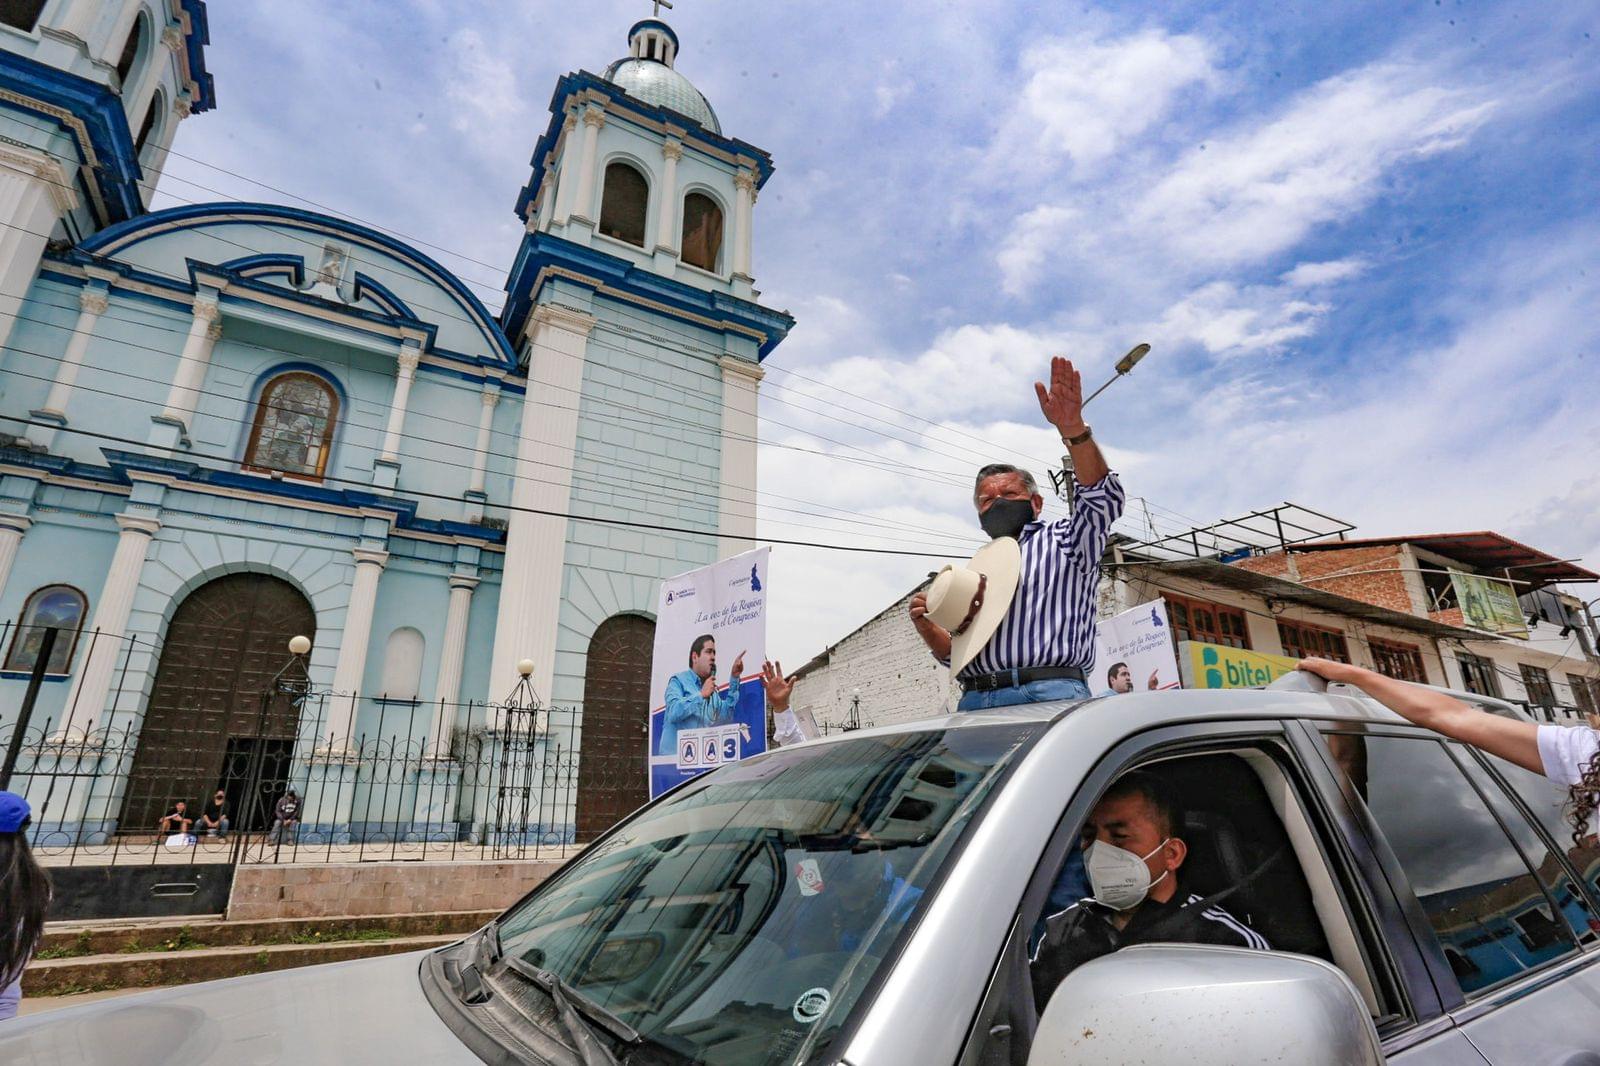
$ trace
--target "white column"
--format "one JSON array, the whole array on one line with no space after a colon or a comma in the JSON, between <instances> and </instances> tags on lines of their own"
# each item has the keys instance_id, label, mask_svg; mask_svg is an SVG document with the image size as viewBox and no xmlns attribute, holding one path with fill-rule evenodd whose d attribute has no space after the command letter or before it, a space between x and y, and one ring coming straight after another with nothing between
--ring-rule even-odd
<instances>
[{"instance_id":1,"label":"white column","mask_svg":"<svg viewBox=\"0 0 1600 1066\"><path fill-rule=\"evenodd\" d=\"M556 202L554 206L553 225L564 225L570 216L578 183L578 173L581 166L581 147L575 140L578 120L576 115L569 113L564 120Z\"/></svg>"},{"instance_id":2,"label":"white column","mask_svg":"<svg viewBox=\"0 0 1600 1066\"><path fill-rule=\"evenodd\" d=\"M118 514L120 535L108 575L96 603L91 621L79 644L76 673L66 699L63 717L58 733L63 736L89 730L105 711L117 667L125 653L123 638L149 544L160 523L153 519Z\"/></svg>"},{"instance_id":3,"label":"white column","mask_svg":"<svg viewBox=\"0 0 1600 1066\"><path fill-rule=\"evenodd\" d=\"M758 385L765 374L759 365L737 357L724 355L719 361L723 374L722 424L720 445L721 467L719 478L719 533L739 538L735 540L720 538L719 555L730 556L753 548L756 534L757 436L757 407Z\"/></svg>"},{"instance_id":4,"label":"white column","mask_svg":"<svg viewBox=\"0 0 1600 1066\"><path fill-rule=\"evenodd\" d=\"M0 594L3 594L6 583L13 565L23 537L31 524L31 518L15 515L0 516Z\"/></svg>"},{"instance_id":5,"label":"white column","mask_svg":"<svg viewBox=\"0 0 1600 1066\"><path fill-rule=\"evenodd\" d=\"M485 489L486 469L488 453L491 439L493 417L500 395L500 390L497 384L486 384L481 396L481 409L474 449L473 462L468 491L481 494Z\"/></svg>"},{"instance_id":6,"label":"white column","mask_svg":"<svg viewBox=\"0 0 1600 1066\"><path fill-rule=\"evenodd\" d=\"M593 206L595 177L599 131L606 121L605 113L597 108L592 107L585 110L582 118L583 128L582 156L577 185L574 195L572 213L573 217L595 224L598 215Z\"/></svg>"},{"instance_id":7,"label":"white column","mask_svg":"<svg viewBox=\"0 0 1600 1066\"><path fill-rule=\"evenodd\" d=\"M735 231L733 273L747 280L752 279L752 256L753 206L755 195L755 173L749 170L741 170L735 176L737 195L735 210Z\"/></svg>"},{"instance_id":8,"label":"white column","mask_svg":"<svg viewBox=\"0 0 1600 1066\"><path fill-rule=\"evenodd\" d=\"M193 413L196 408L215 344L221 335L220 311L216 299L197 295L193 305L191 322L163 411L157 417L163 421L175 423L182 427L183 435L187 436Z\"/></svg>"},{"instance_id":9,"label":"white column","mask_svg":"<svg viewBox=\"0 0 1600 1066\"><path fill-rule=\"evenodd\" d=\"M420 360L420 349L415 341L408 339L403 345L397 359L398 372L380 455L381 459L393 462L397 460L398 450L411 389Z\"/></svg>"},{"instance_id":10,"label":"white column","mask_svg":"<svg viewBox=\"0 0 1600 1066\"><path fill-rule=\"evenodd\" d=\"M438 715L431 734L436 749L442 751L448 743L450 728L454 725L457 711L472 594L479 581L476 577L454 574L449 579L449 602L436 689L434 698L438 708Z\"/></svg>"},{"instance_id":11,"label":"white column","mask_svg":"<svg viewBox=\"0 0 1600 1066\"><path fill-rule=\"evenodd\" d=\"M0 231L0 347L4 347L36 274L45 246L60 218L76 207L78 201L67 172L51 158L37 151L0 143Z\"/></svg>"},{"instance_id":12,"label":"white column","mask_svg":"<svg viewBox=\"0 0 1600 1066\"><path fill-rule=\"evenodd\" d=\"M534 401L542 395L573 396L581 389L587 337L595 322L592 315L554 304L544 304L532 312L527 392L523 408L508 529L488 693L491 700L503 698L517 682L516 664L525 657L534 661L533 684L543 699L550 699L568 520L555 514L530 513L526 508L564 514L569 506L579 404L565 403L547 409Z\"/></svg>"},{"instance_id":13,"label":"white column","mask_svg":"<svg viewBox=\"0 0 1600 1066\"><path fill-rule=\"evenodd\" d=\"M333 679L329 713L324 735L318 743L331 736L330 748L337 750L351 747L356 711L359 704L371 634L379 578L388 558L388 552L356 549L354 555L356 565Z\"/></svg>"},{"instance_id":14,"label":"white column","mask_svg":"<svg viewBox=\"0 0 1600 1066\"><path fill-rule=\"evenodd\" d=\"M85 357L90 340L100 317L108 309L108 297L104 291L86 288L80 294L80 313L42 409L31 412L34 416L66 424L67 411L75 381ZM47 451L53 445L56 429L52 427L29 426L26 436L31 441Z\"/></svg>"},{"instance_id":15,"label":"white column","mask_svg":"<svg viewBox=\"0 0 1600 1066\"><path fill-rule=\"evenodd\" d=\"M658 229L656 244L658 249L677 250L678 240L675 226L677 215L677 196L676 175L677 163L683 154L682 143L674 138L663 142L662 151L664 161L663 172L660 184Z\"/></svg>"}]
</instances>

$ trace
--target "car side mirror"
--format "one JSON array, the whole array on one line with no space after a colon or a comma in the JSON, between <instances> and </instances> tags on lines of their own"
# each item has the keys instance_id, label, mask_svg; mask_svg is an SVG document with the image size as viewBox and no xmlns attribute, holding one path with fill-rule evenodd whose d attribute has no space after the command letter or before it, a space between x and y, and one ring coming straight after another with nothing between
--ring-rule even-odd
<instances>
[{"instance_id":1,"label":"car side mirror","mask_svg":"<svg viewBox=\"0 0 1600 1066\"><path fill-rule=\"evenodd\" d=\"M1220 946L1159 944L1134 946L1092 961L1074 970L1052 993L1032 1044L1028 1066L1172 1062L1192 1066L1243 1066L1247 1064L1294 1063L1298 1066L1377 1066L1384 1061L1372 1019L1349 979L1333 965L1307 956Z\"/></svg>"}]
</instances>

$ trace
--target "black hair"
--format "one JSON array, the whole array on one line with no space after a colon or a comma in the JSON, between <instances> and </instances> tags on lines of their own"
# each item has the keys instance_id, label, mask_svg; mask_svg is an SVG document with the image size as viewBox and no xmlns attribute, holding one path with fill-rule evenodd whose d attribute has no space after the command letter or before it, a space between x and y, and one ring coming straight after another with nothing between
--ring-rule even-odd
<instances>
[{"instance_id":1,"label":"black hair","mask_svg":"<svg viewBox=\"0 0 1600 1066\"><path fill-rule=\"evenodd\" d=\"M0 987L7 986L19 978L36 949L44 928L46 914L52 895L51 880L34 858L26 838L30 818L14 833L0 833L0 914L5 918L0 924Z\"/></svg>"},{"instance_id":2,"label":"black hair","mask_svg":"<svg viewBox=\"0 0 1600 1066\"><path fill-rule=\"evenodd\" d=\"M693 659L696 655L700 654L705 644L714 640L713 634L706 633L696 638L691 647L690 658L689 662L692 668Z\"/></svg>"},{"instance_id":3,"label":"black hair","mask_svg":"<svg viewBox=\"0 0 1600 1066\"><path fill-rule=\"evenodd\" d=\"M1118 671L1127 668L1127 663L1123 662L1116 662L1107 670L1107 683L1112 684L1115 676Z\"/></svg>"},{"instance_id":4,"label":"black hair","mask_svg":"<svg viewBox=\"0 0 1600 1066\"><path fill-rule=\"evenodd\" d=\"M976 502L979 488L984 480L990 477L1007 474L1015 474L1021 477L1026 491L1031 495L1037 494L1038 490L1036 481L1028 471L1013 465L1005 463L992 463L984 466L977 472L974 484L974 501Z\"/></svg>"},{"instance_id":5,"label":"black hair","mask_svg":"<svg viewBox=\"0 0 1600 1066\"><path fill-rule=\"evenodd\" d=\"M1112 784L1103 796L1102 801L1138 796L1145 800L1155 814L1163 837L1176 836L1182 824L1182 813L1181 805L1174 790L1161 778L1150 772L1136 770L1125 774Z\"/></svg>"}]
</instances>

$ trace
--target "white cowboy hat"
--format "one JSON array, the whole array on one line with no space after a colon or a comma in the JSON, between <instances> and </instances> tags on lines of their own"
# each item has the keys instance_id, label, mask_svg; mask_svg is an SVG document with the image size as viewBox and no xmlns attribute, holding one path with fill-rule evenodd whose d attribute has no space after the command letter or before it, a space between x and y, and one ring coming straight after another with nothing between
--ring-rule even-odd
<instances>
[{"instance_id":1,"label":"white cowboy hat","mask_svg":"<svg viewBox=\"0 0 1600 1066\"><path fill-rule=\"evenodd\" d=\"M1021 567L1021 554L1018 542L1013 537L1000 537L978 551L965 567L946 566L934 577L926 598L928 617L951 634L952 642L950 667L954 675L978 655L993 635L1010 606L1018 585Z\"/></svg>"}]
</instances>

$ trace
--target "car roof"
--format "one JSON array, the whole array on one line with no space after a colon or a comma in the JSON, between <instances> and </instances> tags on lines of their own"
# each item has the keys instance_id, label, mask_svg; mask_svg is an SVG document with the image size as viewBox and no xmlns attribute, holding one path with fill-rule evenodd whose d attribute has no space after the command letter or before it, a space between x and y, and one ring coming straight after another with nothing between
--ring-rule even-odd
<instances>
[{"instance_id":1,"label":"car roof","mask_svg":"<svg viewBox=\"0 0 1600 1066\"><path fill-rule=\"evenodd\" d=\"M943 713L924 718L820 738L812 743L835 742L851 738L1010 724L1045 723L1079 726L1104 725L1114 718L1120 733L1185 722L1241 718L1333 720L1355 723L1407 724L1401 716L1350 686L1332 685L1327 692L1296 691L1284 688L1208 689L1175 689L1101 696L1083 700L1054 701L967 712ZM1493 713L1522 720L1531 720L1523 709L1505 701L1451 690L1441 690Z\"/></svg>"}]
</instances>

